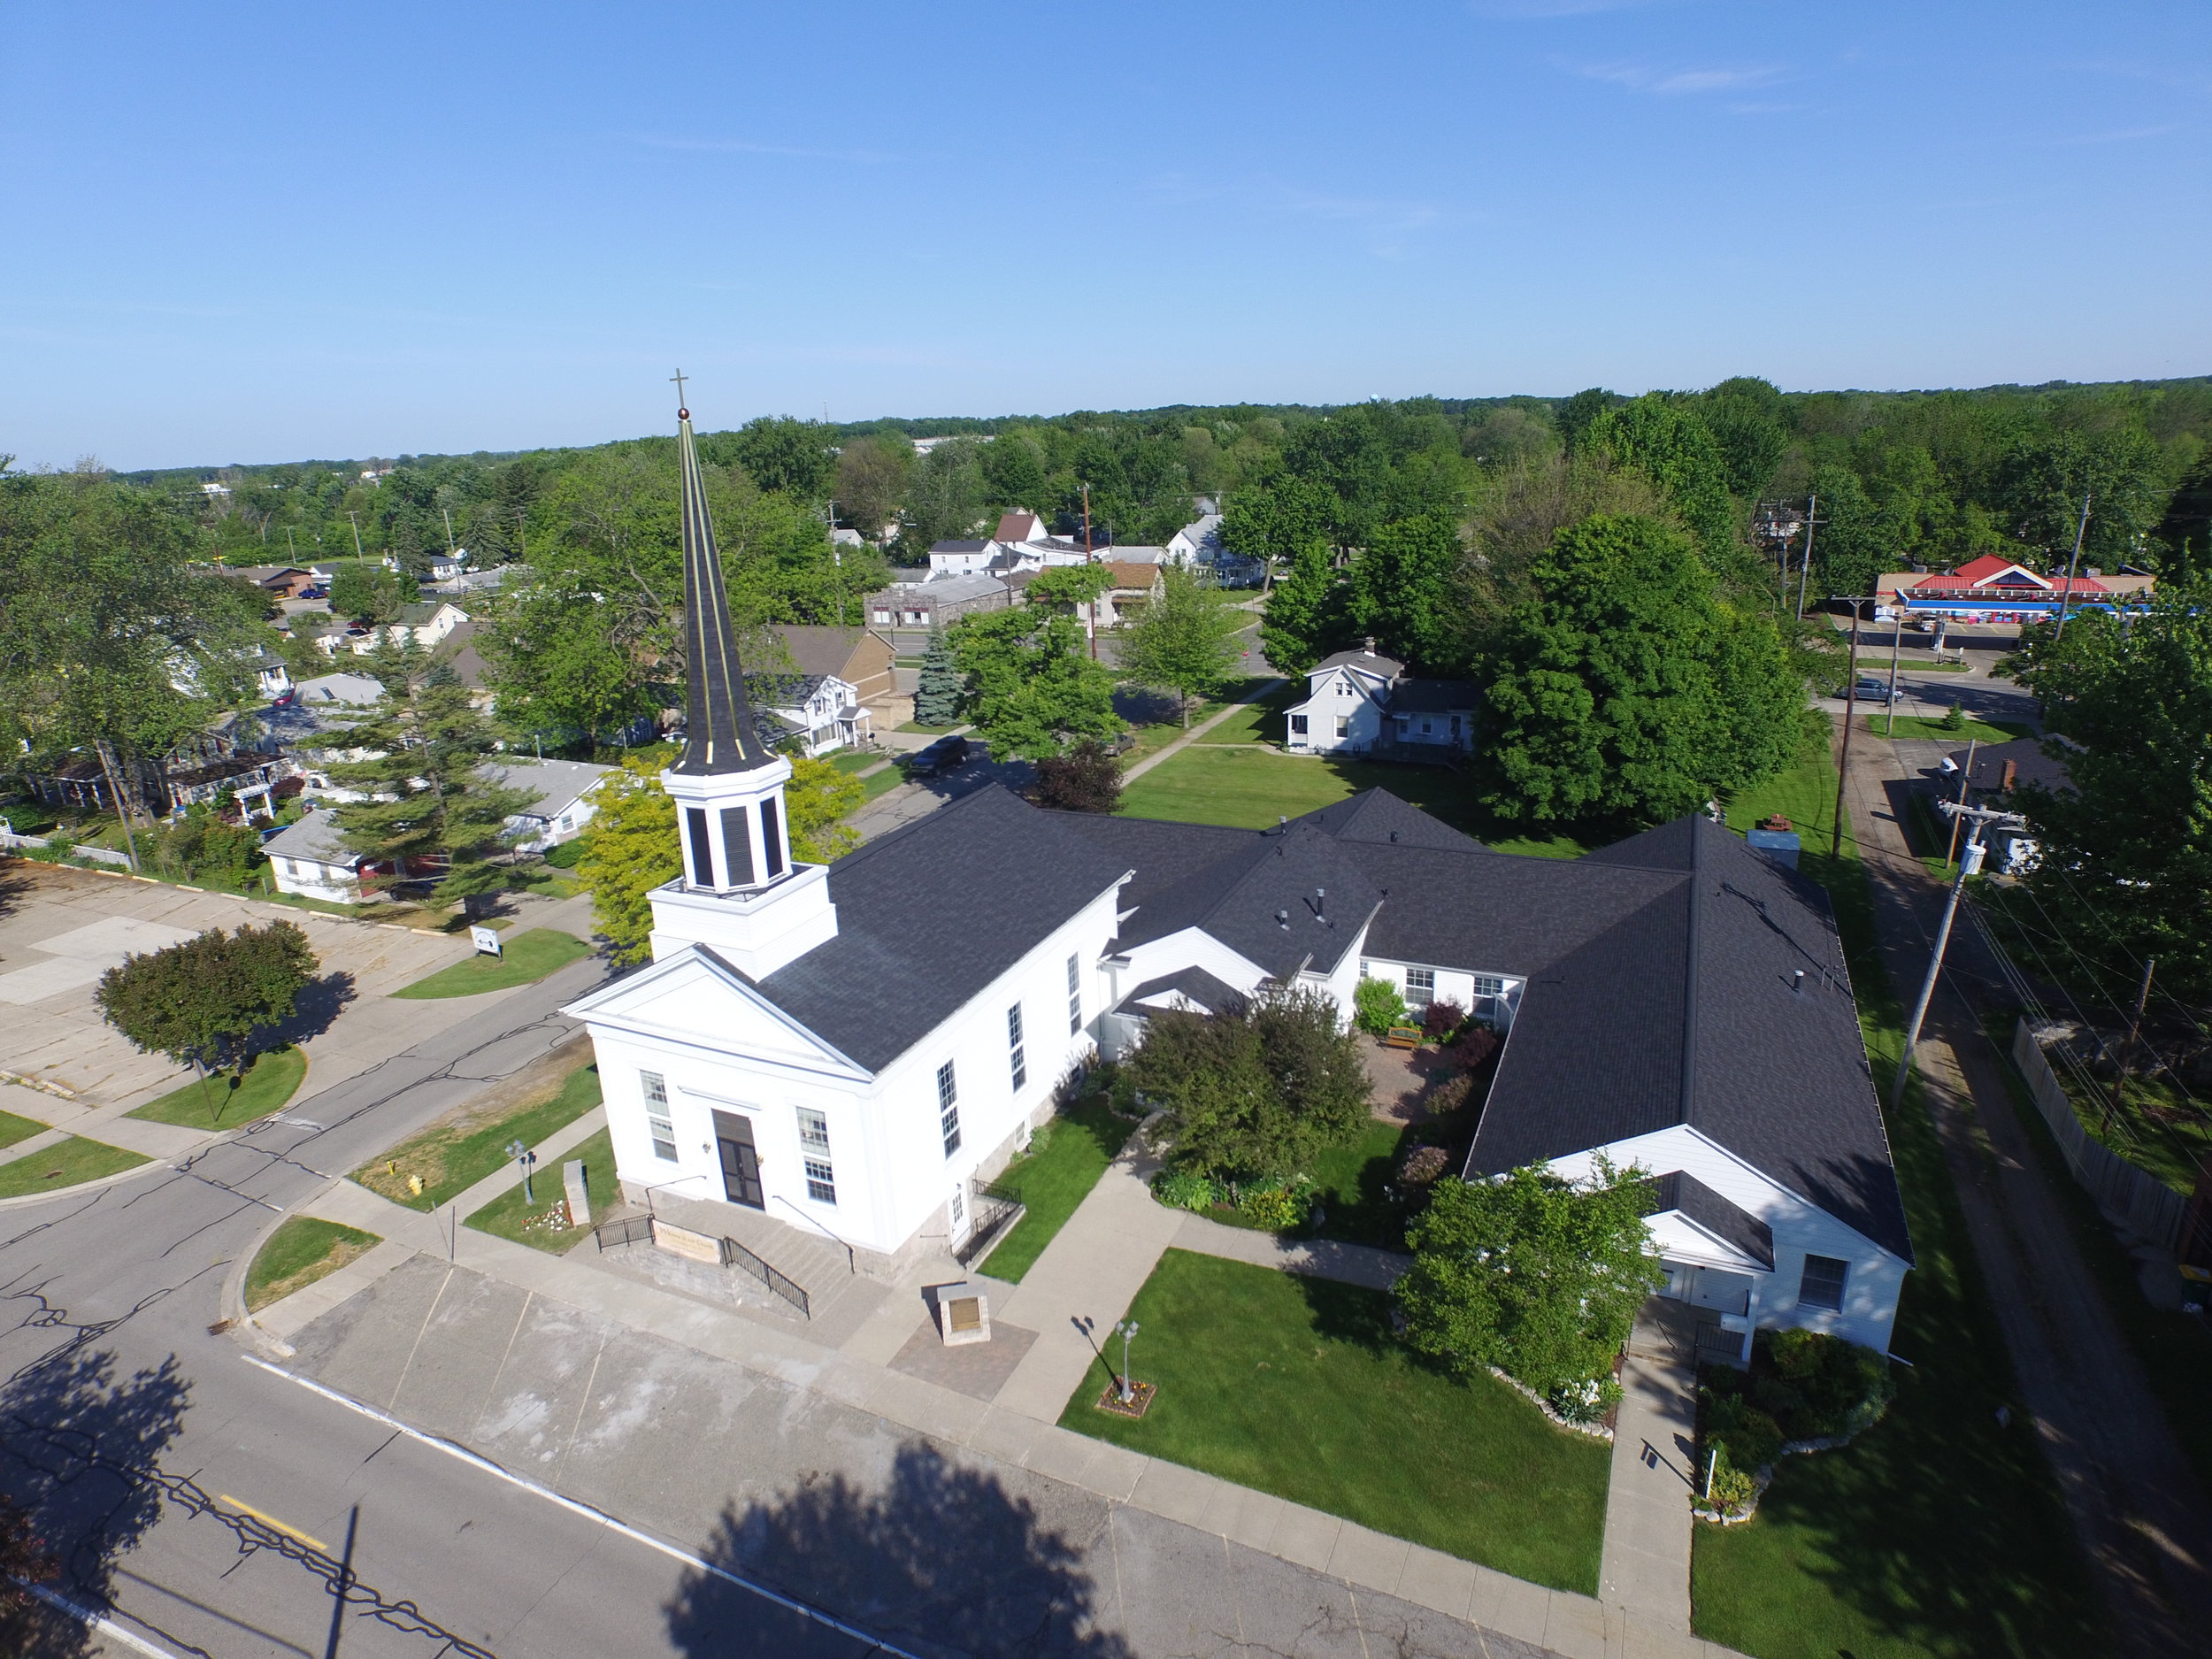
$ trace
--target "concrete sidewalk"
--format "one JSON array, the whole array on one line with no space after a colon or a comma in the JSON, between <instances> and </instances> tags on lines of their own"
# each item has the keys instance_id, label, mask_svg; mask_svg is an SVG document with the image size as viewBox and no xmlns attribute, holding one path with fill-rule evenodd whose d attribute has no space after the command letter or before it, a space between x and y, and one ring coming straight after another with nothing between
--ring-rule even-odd
<instances>
[{"instance_id":1,"label":"concrete sidewalk","mask_svg":"<svg viewBox=\"0 0 2212 1659\"><path fill-rule=\"evenodd\" d=\"M1600 1578L1600 1597L1609 1607L1659 1629L1686 1635L1691 1626L1690 1582L1693 1520L1689 1504L1695 1478L1694 1327L1674 1311L1684 1306L1654 1298L1637 1317L1622 1370L1623 1397L1616 1422Z\"/></svg>"}]
</instances>

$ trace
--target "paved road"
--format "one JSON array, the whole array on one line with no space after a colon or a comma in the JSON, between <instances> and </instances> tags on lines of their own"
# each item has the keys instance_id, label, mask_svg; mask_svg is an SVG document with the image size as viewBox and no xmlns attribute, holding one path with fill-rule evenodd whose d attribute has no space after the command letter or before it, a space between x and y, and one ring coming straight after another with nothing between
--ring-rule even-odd
<instances>
[{"instance_id":1,"label":"paved road","mask_svg":"<svg viewBox=\"0 0 2212 1659\"><path fill-rule=\"evenodd\" d=\"M491 1003L484 1013L296 1106L254 1133L143 1180L5 1212L0 1229L0 1482L38 1506L41 1528L65 1554L62 1590L80 1603L113 1606L119 1622L174 1654L248 1655L859 1653L863 1645L714 1580L732 1601L712 1642L674 1647L664 1608L686 1594L685 1563L252 1365L233 1337L212 1333L224 1274L285 1207L467 1096L541 1056L573 1030L552 1010L600 979L601 964L587 961ZM350 1543L353 1580L341 1617L330 1588Z\"/></svg>"}]
</instances>

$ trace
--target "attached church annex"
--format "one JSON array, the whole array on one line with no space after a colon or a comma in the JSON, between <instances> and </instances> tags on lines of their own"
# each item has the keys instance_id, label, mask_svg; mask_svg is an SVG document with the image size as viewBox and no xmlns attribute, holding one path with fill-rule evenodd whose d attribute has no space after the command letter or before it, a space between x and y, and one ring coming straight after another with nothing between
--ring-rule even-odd
<instances>
[{"instance_id":1,"label":"attached church annex","mask_svg":"<svg viewBox=\"0 0 2212 1659\"><path fill-rule=\"evenodd\" d=\"M685 749L663 779L678 808L684 873L653 894L653 963L570 1006L595 1041L619 1177L629 1194L693 1201L760 1233L764 1222L849 1246L861 1270L884 1273L966 1236L977 1190L1051 1113L1058 1084L1095 1052L1123 1053L1162 1008L1216 1008L1268 982L1324 987L1348 1012L1362 974L1394 980L1412 1004L1448 998L1492 1020L1507 1036L1464 1173L1471 1180L1538 1160L1580 1176L1601 1156L1654 1175L1652 1226L1673 1295L1709 1310L1706 1339L1746 1350L1756 1325L1808 1325L1886 1350L1911 1247L1839 941L1822 893L1707 819L1684 818L1571 862L1499 854L1379 789L1260 832L1040 810L994 785L824 866L793 864L782 810L789 763L762 746L746 700L687 411L679 411L689 680Z\"/></svg>"}]
</instances>

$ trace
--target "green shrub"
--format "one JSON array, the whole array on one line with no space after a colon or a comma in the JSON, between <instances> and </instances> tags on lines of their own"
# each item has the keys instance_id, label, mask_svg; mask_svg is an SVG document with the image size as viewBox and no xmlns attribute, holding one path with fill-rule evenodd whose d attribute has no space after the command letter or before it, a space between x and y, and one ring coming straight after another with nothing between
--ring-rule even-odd
<instances>
[{"instance_id":1,"label":"green shrub","mask_svg":"<svg viewBox=\"0 0 2212 1659\"><path fill-rule=\"evenodd\" d=\"M1421 1145L1411 1148L1404 1157L1398 1171L1397 1182L1402 1188L1416 1191L1424 1190L1448 1172L1452 1163L1451 1156L1446 1148L1430 1145Z\"/></svg>"},{"instance_id":2,"label":"green shrub","mask_svg":"<svg viewBox=\"0 0 2212 1659\"><path fill-rule=\"evenodd\" d=\"M1277 1232L1290 1231L1305 1224L1310 1204L1303 1192L1276 1182L1245 1187L1240 1194L1239 1210L1247 1221L1258 1227Z\"/></svg>"},{"instance_id":3,"label":"green shrub","mask_svg":"<svg viewBox=\"0 0 2212 1659\"><path fill-rule=\"evenodd\" d=\"M1390 982L1363 977L1356 986L1355 995L1356 1024L1362 1029L1377 1035L1385 1034L1392 1025L1403 1023L1406 1014L1405 1005L1398 989Z\"/></svg>"},{"instance_id":4,"label":"green shrub","mask_svg":"<svg viewBox=\"0 0 2212 1659\"><path fill-rule=\"evenodd\" d=\"M1774 1418L1740 1394L1717 1394L1709 1388L1704 1391L1706 1445L1719 1448L1729 1463L1740 1469L1756 1470L1773 1463L1780 1455L1786 1436Z\"/></svg>"},{"instance_id":5,"label":"green shrub","mask_svg":"<svg viewBox=\"0 0 2212 1659\"><path fill-rule=\"evenodd\" d=\"M1589 1379L1560 1386L1548 1396L1551 1407L1564 1421L1578 1425L1598 1424L1621 1401L1622 1388L1617 1379L1609 1376L1601 1379Z\"/></svg>"},{"instance_id":6,"label":"green shrub","mask_svg":"<svg viewBox=\"0 0 2212 1659\"><path fill-rule=\"evenodd\" d=\"M556 869L569 870L575 868L585 854L587 844L585 838L580 837L558 844L544 852L542 857L545 864Z\"/></svg>"},{"instance_id":7,"label":"green shrub","mask_svg":"<svg viewBox=\"0 0 2212 1659\"><path fill-rule=\"evenodd\" d=\"M1475 1079L1471 1072L1461 1071L1445 1079L1432 1087L1423 1103L1433 1118L1446 1118L1463 1110L1471 1099Z\"/></svg>"},{"instance_id":8,"label":"green shrub","mask_svg":"<svg viewBox=\"0 0 2212 1659\"><path fill-rule=\"evenodd\" d=\"M1796 1328L1760 1331L1755 1338L1751 1402L1777 1422L1784 1434L1791 1440L1843 1436L1856 1432L1878 1419L1895 1393L1886 1358L1870 1348L1832 1335Z\"/></svg>"},{"instance_id":9,"label":"green shrub","mask_svg":"<svg viewBox=\"0 0 2212 1659\"><path fill-rule=\"evenodd\" d=\"M1210 1178L1192 1170L1166 1170L1153 1177L1152 1187L1156 1200L1165 1205L1202 1212L1212 1207L1222 1196L1221 1188Z\"/></svg>"},{"instance_id":10,"label":"green shrub","mask_svg":"<svg viewBox=\"0 0 2212 1659\"><path fill-rule=\"evenodd\" d=\"M1708 1492L1699 1499L1697 1507L1715 1515L1729 1515L1740 1512L1757 1496L1756 1480L1752 1474L1734 1467L1724 1453L1713 1470Z\"/></svg>"}]
</instances>

